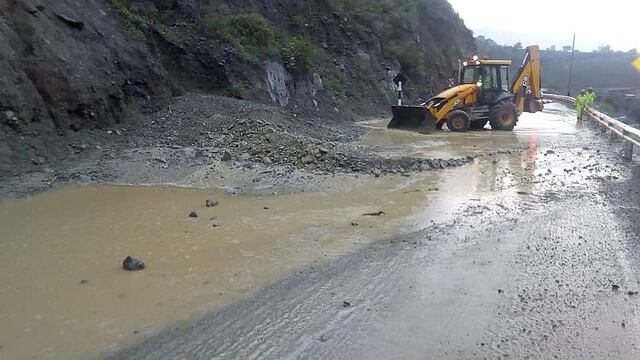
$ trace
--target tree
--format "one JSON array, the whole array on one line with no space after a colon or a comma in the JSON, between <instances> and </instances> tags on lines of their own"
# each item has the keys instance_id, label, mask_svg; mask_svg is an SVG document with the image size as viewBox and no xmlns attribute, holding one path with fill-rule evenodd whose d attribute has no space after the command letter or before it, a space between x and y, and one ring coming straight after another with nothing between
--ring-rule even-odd
<instances>
[{"instance_id":1,"label":"tree","mask_svg":"<svg viewBox=\"0 0 640 360\"><path fill-rule=\"evenodd\" d=\"M519 41L513 45L514 49L520 50L523 49L523 46L521 42Z\"/></svg>"},{"instance_id":2,"label":"tree","mask_svg":"<svg viewBox=\"0 0 640 360\"><path fill-rule=\"evenodd\" d=\"M557 45L552 45L548 48L546 49L549 51L555 51L553 52L557 51L556 46Z\"/></svg>"},{"instance_id":3,"label":"tree","mask_svg":"<svg viewBox=\"0 0 640 360\"><path fill-rule=\"evenodd\" d=\"M638 53L638 49L636 48L634 48L627 51L628 54L632 54L637 55Z\"/></svg>"},{"instance_id":4,"label":"tree","mask_svg":"<svg viewBox=\"0 0 640 360\"><path fill-rule=\"evenodd\" d=\"M562 47L562 50L565 52L571 52L572 50L572 46L568 45L566 45Z\"/></svg>"},{"instance_id":5,"label":"tree","mask_svg":"<svg viewBox=\"0 0 640 360\"><path fill-rule=\"evenodd\" d=\"M598 47L598 52L604 53L608 53L612 52L612 50L611 46L607 44L603 44Z\"/></svg>"}]
</instances>

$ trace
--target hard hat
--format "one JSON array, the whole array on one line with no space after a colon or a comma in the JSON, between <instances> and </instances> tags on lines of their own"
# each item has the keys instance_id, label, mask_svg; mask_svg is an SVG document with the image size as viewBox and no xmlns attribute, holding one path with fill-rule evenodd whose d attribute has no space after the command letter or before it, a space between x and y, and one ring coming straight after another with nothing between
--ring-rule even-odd
<instances>
[{"instance_id":1,"label":"hard hat","mask_svg":"<svg viewBox=\"0 0 640 360\"><path fill-rule=\"evenodd\" d=\"M589 87L588 90L589 92L593 92L593 88L591 87Z\"/></svg>"},{"instance_id":2,"label":"hard hat","mask_svg":"<svg viewBox=\"0 0 640 360\"><path fill-rule=\"evenodd\" d=\"M581 91L580 89L580 94L585 94L586 92L583 88Z\"/></svg>"}]
</instances>

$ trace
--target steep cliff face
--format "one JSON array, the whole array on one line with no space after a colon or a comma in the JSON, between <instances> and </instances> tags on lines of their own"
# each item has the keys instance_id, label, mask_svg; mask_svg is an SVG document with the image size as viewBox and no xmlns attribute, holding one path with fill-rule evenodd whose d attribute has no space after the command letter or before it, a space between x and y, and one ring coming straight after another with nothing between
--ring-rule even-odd
<instances>
[{"instance_id":1,"label":"steep cliff face","mask_svg":"<svg viewBox=\"0 0 640 360\"><path fill-rule=\"evenodd\" d=\"M170 87L165 77L166 71L145 44L129 42L120 32L121 22L115 11L102 1L96 0L77 1L37 0L9 0L0 3L0 101L1 116L5 125L12 127L31 127L44 130L98 126L119 122L127 105L136 99L140 99L143 105L156 101L168 99Z\"/></svg>"},{"instance_id":2,"label":"steep cliff face","mask_svg":"<svg viewBox=\"0 0 640 360\"><path fill-rule=\"evenodd\" d=\"M454 68L456 59L475 50L472 35L445 0L356 0L280 1L112 0L8 0L0 3L0 114L3 132L35 130L60 130L99 127L129 119L128 110L152 110L166 103L172 95L194 91L213 93L271 103L297 111L317 113L326 116L347 116L353 112L366 113L386 107L396 97L391 78L402 70L411 80L406 92L410 100L417 101L444 87Z\"/></svg>"}]
</instances>

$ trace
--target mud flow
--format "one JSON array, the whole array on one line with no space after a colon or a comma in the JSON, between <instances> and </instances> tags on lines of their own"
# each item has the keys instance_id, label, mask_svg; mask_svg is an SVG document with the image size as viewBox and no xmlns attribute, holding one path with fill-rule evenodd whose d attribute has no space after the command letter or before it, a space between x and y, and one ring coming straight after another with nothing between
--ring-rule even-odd
<instances>
[{"instance_id":1,"label":"mud flow","mask_svg":"<svg viewBox=\"0 0 640 360\"><path fill-rule=\"evenodd\" d=\"M515 133L475 132L461 135L444 132L431 136L384 129L381 121L365 123L373 130L361 143L391 157L403 155L449 158L479 153L497 147L526 149L521 153L479 158L464 167L402 176L362 177L360 183L352 188L320 193L302 193L260 197L231 195L226 192L161 186L149 187L115 186L71 187L27 198L0 200L0 265L0 358L15 359L35 358L84 359L120 349L181 321L188 321L252 296L259 290L301 269L335 259L377 240L422 229L433 223L448 221L463 204L499 195L504 203L516 200L520 193L535 193L537 185L528 180L536 175L537 145L540 140L554 142L576 130L569 124L561 123L551 107L543 116L522 119ZM125 272L120 265L127 255L139 256L148 266L143 272ZM207 198L219 201L219 206L205 207ZM188 217L193 210L198 218Z\"/></svg>"}]
</instances>

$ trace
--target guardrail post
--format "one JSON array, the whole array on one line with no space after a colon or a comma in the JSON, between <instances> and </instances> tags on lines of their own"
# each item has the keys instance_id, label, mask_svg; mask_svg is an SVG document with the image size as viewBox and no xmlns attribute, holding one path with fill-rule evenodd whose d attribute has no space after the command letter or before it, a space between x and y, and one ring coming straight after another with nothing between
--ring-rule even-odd
<instances>
[{"instance_id":1,"label":"guardrail post","mask_svg":"<svg viewBox=\"0 0 640 360\"><path fill-rule=\"evenodd\" d=\"M613 130L609 130L609 141L611 142L615 142L618 136Z\"/></svg>"},{"instance_id":2,"label":"guardrail post","mask_svg":"<svg viewBox=\"0 0 640 360\"><path fill-rule=\"evenodd\" d=\"M628 140L624 140L623 157L624 159L628 160L632 160L633 156L633 144L632 142Z\"/></svg>"}]
</instances>

